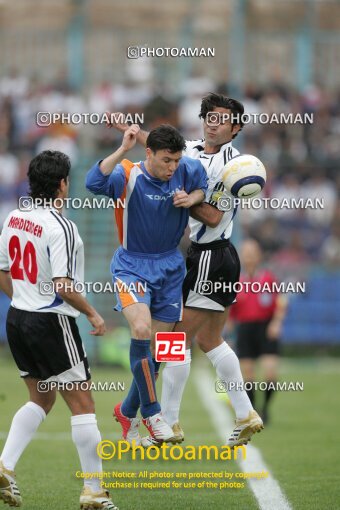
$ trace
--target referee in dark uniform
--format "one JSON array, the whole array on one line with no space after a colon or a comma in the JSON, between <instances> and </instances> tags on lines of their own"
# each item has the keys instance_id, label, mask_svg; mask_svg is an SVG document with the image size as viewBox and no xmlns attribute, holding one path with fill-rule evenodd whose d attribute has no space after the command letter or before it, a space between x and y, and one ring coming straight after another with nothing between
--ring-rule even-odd
<instances>
[{"instance_id":1,"label":"referee in dark uniform","mask_svg":"<svg viewBox=\"0 0 340 510\"><path fill-rule=\"evenodd\" d=\"M269 383L276 383L278 376L278 367L281 331L286 309L286 298L276 292L261 291L257 293L257 288L271 289L276 277L268 270L261 268L262 251L259 245L255 240L249 239L243 242L240 252L243 271L239 281L244 284L241 291L237 296L237 301L231 308L227 323L229 334L236 324L236 351L240 360L241 368L245 381L253 383L255 379L256 360L260 359L267 387L265 391L262 413L262 420L268 423L268 405L274 390ZM255 405L255 392L253 387L246 390L253 405ZM255 292L251 290L251 283L256 283Z\"/></svg>"}]
</instances>

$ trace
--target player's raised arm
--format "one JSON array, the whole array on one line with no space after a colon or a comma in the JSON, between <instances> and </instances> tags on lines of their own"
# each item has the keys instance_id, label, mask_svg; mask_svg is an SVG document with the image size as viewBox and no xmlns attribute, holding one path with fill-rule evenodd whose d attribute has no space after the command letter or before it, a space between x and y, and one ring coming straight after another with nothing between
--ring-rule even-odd
<instances>
[{"instance_id":1,"label":"player's raised arm","mask_svg":"<svg viewBox=\"0 0 340 510\"><path fill-rule=\"evenodd\" d=\"M115 112L111 113L107 111L108 112L105 112L109 120L108 119L107 126L109 128L114 128L123 133L128 130L130 126L129 123L127 123L117 122L116 119L118 119L122 118L123 114L120 112ZM147 138L149 134L147 131L140 129L138 133L136 138L138 143L145 147Z\"/></svg>"},{"instance_id":2,"label":"player's raised arm","mask_svg":"<svg viewBox=\"0 0 340 510\"><path fill-rule=\"evenodd\" d=\"M133 148L137 140L137 135L140 129L138 125L131 125L124 133L124 134L121 146L114 152L91 168L86 177L86 188L95 194L102 194L117 199L121 196L125 185L125 176L123 168L118 164L124 156L126 152Z\"/></svg>"},{"instance_id":3,"label":"player's raised arm","mask_svg":"<svg viewBox=\"0 0 340 510\"><path fill-rule=\"evenodd\" d=\"M138 125L134 124L129 127L124 133L124 134L121 146L112 154L103 160L100 164L100 169L103 175L110 175L113 169L125 154L135 146L137 140L137 136L140 130Z\"/></svg>"}]
</instances>

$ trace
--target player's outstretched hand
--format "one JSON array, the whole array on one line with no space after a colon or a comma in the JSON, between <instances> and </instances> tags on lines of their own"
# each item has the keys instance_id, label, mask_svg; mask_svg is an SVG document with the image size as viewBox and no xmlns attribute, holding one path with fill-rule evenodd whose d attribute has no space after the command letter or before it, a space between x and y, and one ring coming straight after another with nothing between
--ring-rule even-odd
<instances>
[{"instance_id":1,"label":"player's outstretched hand","mask_svg":"<svg viewBox=\"0 0 340 510\"><path fill-rule=\"evenodd\" d=\"M137 139L137 136L140 130L140 127L136 124L132 124L124 133L124 135L121 148L122 147L125 151L127 151L133 148L136 143Z\"/></svg>"},{"instance_id":2,"label":"player's outstretched hand","mask_svg":"<svg viewBox=\"0 0 340 510\"><path fill-rule=\"evenodd\" d=\"M90 331L90 334L96 336L102 336L106 333L106 328L104 320L98 313L94 311L94 312L88 315L87 314L87 318L93 327L94 329Z\"/></svg>"},{"instance_id":3,"label":"player's outstretched hand","mask_svg":"<svg viewBox=\"0 0 340 510\"><path fill-rule=\"evenodd\" d=\"M182 191L177 191L175 195L174 194L173 204L175 207L179 207L190 208L193 204L193 200L191 196L187 194L184 190L180 190Z\"/></svg>"},{"instance_id":4,"label":"player's outstretched hand","mask_svg":"<svg viewBox=\"0 0 340 510\"><path fill-rule=\"evenodd\" d=\"M114 128L121 132L125 132L129 127L128 123L119 122L119 118L120 119L124 118L124 114L120 112L113 112L105 111L106 115L108 119L107 123L106 121L106 126L109 128Z\"/></svg>"}]
</instances>

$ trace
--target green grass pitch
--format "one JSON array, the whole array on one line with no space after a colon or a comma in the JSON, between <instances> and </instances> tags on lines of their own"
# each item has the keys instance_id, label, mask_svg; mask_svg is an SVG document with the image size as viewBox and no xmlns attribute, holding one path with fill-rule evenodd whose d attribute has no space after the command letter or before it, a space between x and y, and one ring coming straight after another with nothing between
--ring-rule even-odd
<instances>
[{"instance_id":1,"label":"green grass pitch","mask_svg":"<svg viewBox=\"0 0 340 510\"><path fill-rule=\"evenodd\" d=\"M304 391L280 393L274 396L272 408L272 423L251 442L259 448L267 465L285 493L293 509L300 510L336 510L340 507L339 442L337 430L340 419L339 394L340 361L326 360L282 362L281 380L304 381ZM78 501L82 483L74 474L80 469L75 448L71 440L69 411L59 396L55 408L40 428L38 438L34 439L23 455L16 469L18 482L23 498L24 510L71 510L79 508ZM156 489L121 489L111 490L112 499L121 510L207 510L212 508L220 510L256 510L258 506L252 492L247 486L243 489ZM186 433L186 444L221 444L211 422L209 415L205 412L194 384L194 378L190 378L185 394L182 412L181 423ZM131 461L127 455L123 460L104 461L104 471L169 471L173 472L208 471L240 471L235 461ZM11 360L1 353L0 362L0 445L1 449L13 415L26 400L26 390ZM97 416L103 438L115 441L119 436L119 426L112 418L112 408L125 394L121 392L96 392L95 396ZM93 369L93 379L97 381L124 381L128 389L130 374L114 367L113 369ZM209 369L201 366L199 354L192 364L199 370Z\"/></svg>"}]
</instances>

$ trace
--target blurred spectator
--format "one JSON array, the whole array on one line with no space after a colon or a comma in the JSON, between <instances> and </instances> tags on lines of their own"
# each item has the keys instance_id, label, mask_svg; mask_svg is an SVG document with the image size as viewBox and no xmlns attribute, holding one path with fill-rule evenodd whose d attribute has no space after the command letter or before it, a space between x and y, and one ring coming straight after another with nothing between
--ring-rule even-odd
<instances>
[{"instance_id":1,"label":"blurred spectator","mask_svg":"<svg viewBox=\"0 0 340 510\"><path fill-rule=\"evenodd\" d=\"M13 209L17 207L17 186L19 182L20 172L18 159L8 151L8 145L6 140L0 138L0 223L1 225L8 213Z\"/></svg>"},{"instance_id":2,"label":"blurred spectator","mask_svg":"<svg viewBox=\"0 0 340 510\"><path fill-rule=\"evenodd\" d=\"M19 75L17 70L14 67L10 72L8 76L4 76L0 81L0 95L4 97L17 98L22 97L27 92L28 86L28 81L27 77L21 76Z\"/></svg>"},{"instance_id":3,"label":"blurred spectator","mask_svg":"<svg viewBox=\"0 0 340 510\"><path fill-rule=\"evenodd\" d=\"M271 264L281 281L292 282L303 281L308 273L311 261L311 257L307 254L299 232L297 229L292 231L290 238L286 241L286 245L276 252L271 259Z\"/></svg>"},{"instance_id":4,"label":"blurred spectator","mask_svg":"<svg viewBox=\"0 0 340 510\"><path fill-rule=\"evenodd\" d=\"M152 90L151 86L148 82L141 84L132 79L122 83L113 85L113 103L116 109L120 110L126 108L127 105L133 102L136 106L145 105L152 97Z\"/></svg>"},{"instance_id":5,"label":"blurred spectator","mask_svg":"<svg viewBox=\"0 0 340 510\"><path fill-rule=\"evenodd\" d=\"M198 139L202 138L202 121L198 117L202 98L202 94L197 93L185 98L180 104L179 109L179 122L182 127L183 136L187 139Z\"/></svg>"},{"instance_id":6,"label":"blurred spectator","mask_svg":"<svg viewBox=\"0 0 340 510\"><path fill-rule=\"evenodd\" d=\"M212 80L208 76L204 76L198 72L193 72L190 76L181 83L180 93L183 97L179 105L179 109L178 113L179 117L179 124L184 137L187 139L198 139L202 138L202 121L198 118L202 97L208 93L214 91L215 86Z\"/></svg>"},{"instance_id":7,"label":"blurred spectator","mask_svg":"<svg viewBox=\"0 0 340 510\"><path fill-rule=\"evenodd\" d=\"M72 127L67 124L56 123L49 126L47 133L39 142L37 146L36 151L38 153L45 150L57 150L64 153L68 155L73 165L77 159L78 155L78 149L77 144L75 139L76 135L75 131Z\"/></svg>"},{"instance_id":8,"label":"blurred spectator","mask_svg":"<svg viewBox=\"0 0 340 510\"><path fill-rule=\"evenodd\" d=\"M310 208L306 209L306 216L311 223L317 226L321 226L328 227L331 223L334 216L337 200L337 191L333 182L326 178L325 171L318 168L313 168L310 176L303 185L303 194L305 199L322 199L324 202L324 208Z\"/></svg>"},{"instance_id":9,"label":"blurred spectator","mask_svg":"<svg viewBox=\"0 0 340 510\"><path fill-rule=\"evenodd\" d=\"M264 259L267 260L275 253L283 247L284 241L280 235L278 231L278 226L277 222L274 218L270 217L261 223L257 224L253 224L252 226L246 234L247 236L251 236L258 241L262 248L264 253Z\"/></svg>"},{"instance_id":10,"label":"blurred spectator","mask_svg":"<svg viewBox=\"0 0 340 510\"><path fill-rule=\"evenodd\" d=\"M329 235L324 242L321 255L323 259L326 263L332 267L336 268L340 268L340 226L338 222L333 224L330 235Z\"/></svg>"},{"instance_id":11,"label":"blurred spectator","mask_svg":"<svg viewBox=\"0 0 340 510\"><path fill-rule=\"evenodd\" d=\"M302 190L299 181L298 177L292 173L286 173L283 177L280 183L273 187L272 196L280 200L280 201L285 199L290 200L294 200L298 201L302 196ZM278 208L273 211L274 215L280 218L291 218L300 215L300 211L294 208Z\"/></svg>"},{"instance_id":12,"label":"blurred spectator","mask_svg":"<svg viewBox=\"0 0 340 510\"><path fill-rule=\"evenodd\" d=\"M89 112L99 113L107 111L114 105L113 96L113 87L111 83L107 81L103 81L97 86L94 89L90 94L89 103ZM116 108L119 107L117 103Z\"/></svg>"}]
</instances>

